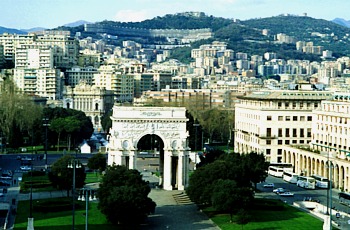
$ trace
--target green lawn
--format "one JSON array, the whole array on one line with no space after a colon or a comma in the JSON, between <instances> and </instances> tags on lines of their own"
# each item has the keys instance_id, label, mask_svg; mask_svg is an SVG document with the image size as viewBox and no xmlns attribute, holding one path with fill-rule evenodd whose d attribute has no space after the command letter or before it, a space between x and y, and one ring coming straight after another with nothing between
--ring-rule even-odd
<instances>
[{"instance_id":1,"label":"green lawn","mask_svg":"<svg viewBox=\"0 0 350 230\"><path fill-rule=\"evenodd\" d=\"M35 230L68 230L72 228L72 211L50 212L45 213L33 211L34 225ZM88 230L104 230L123 229L112 225L108 223L105 217L97 208L97 203L89 202L88 221ZM20 201L18 205L15 228L13 229L20 230L26 230L29 210L29 201ZM85 202L81 202L77 201L78 204L80 204L80 208L77 207L75 214L75 226L77 230L81 230L85 229ZM35 205L36 200L34 200L33 203Z\"/></svg>"},{"instance_id":2,"label":"green lawn","mask_svg":"<svg viewBox=\"0 0 350 230\"><path fill-rule=\"evenodd\" d=\"M225 214L221 214L211 215L210 209L204 210L207 214L208 212L210 217L222 230L239 230L243 228L245 230L307 230L322 229L323 225L323 221L313 217L307 213L301 211L296 208L292 207L288 205L283 205L283 210L267 210L269 209L261 210L253 210L249 211L250 219L249 223L243 226L235 223L230 223L230 219L229 215ZM236 219L234 215L233 220Z\"/></svg>"},{"instance_id":3,"label":"green lawn","mask_svg":"<svg viewBox=\"0 0 350 230\"><path fill-rule=\"evenodd\" d=\"M102 180L103 175L101 175L101 174L97 172L98 173L92 172L88 172L87 174L86 172L86 177L85 182L86 184L91 183L101 182Z\"/></svg>"}]
</instances>

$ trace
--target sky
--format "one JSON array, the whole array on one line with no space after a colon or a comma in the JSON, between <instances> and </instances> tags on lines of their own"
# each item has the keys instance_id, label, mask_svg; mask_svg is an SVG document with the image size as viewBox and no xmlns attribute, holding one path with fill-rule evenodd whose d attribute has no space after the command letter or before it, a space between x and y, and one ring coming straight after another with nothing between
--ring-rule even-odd
<instances>
[{"instance_id":1,"label":"sky","mask_svg":"<svg viewBox=\"0 0 350 230\"><path fill-rule=\"evenodd\" d=\"M80 20L84 20L90 22L97 22L105 20L128 22L137 22L168 14L172 14L191 11L199 11L217 17L245 20L253 18L262 18L276 16L282 14L286 14L301 15L305 13L310 17L318 19L332 20L336 18L342 18L346 20L350 20L350 1L346 0L0 0L1 5L0 16L0 26L9 28L20 29L28 29L36 27L53 28Z\"/></svg>"}]
</instances>

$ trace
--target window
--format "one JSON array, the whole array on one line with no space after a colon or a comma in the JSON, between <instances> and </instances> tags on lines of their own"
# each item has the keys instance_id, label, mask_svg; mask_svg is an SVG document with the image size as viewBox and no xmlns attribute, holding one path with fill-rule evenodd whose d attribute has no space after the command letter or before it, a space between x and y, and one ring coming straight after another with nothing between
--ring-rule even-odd
<instances>
[{"instance_id":1,"label":"window","mask_svg":"<svg viewBox=\"0 0 350 230\"><path fill-rule=\"evenodd\" d=\"M282 162L282 157L277 157L277 162L280 163Z\"/></svg>"},{"instance_id":2,"label":"window","mask_svg":"<svg viewBox=\"0 0 350 230\"><path fill-rule=\"evenodd\" d=\"M312 121L312 116L307 116L307 121Z\"/></svg>"},{"instance_id":3,"label":"window","mask_svg":"<svg viewBox=\"0 0 350 230\"><path fill-rule=\"evenodd\" d=\"M267 128L266 131L266 133L267 137L271 137L271 128Z\"/></svg>"},{"instance_id":4,"label":"window","mask_svg":"<svg viewBox=\"0 0 350 230\"><path fill-rule=\"evenodd\" d=\"M278 132L278 137L282 137L283 135L283 133L281 132L283 132L281 127L280 129L279 127Z\"/></svg>"},{"instance_id":5,"label":"window","mask_svg":"<svg viewBox=\"0 0 350 230\"><path fill-rule=\"evenodd\" d=\"M287 108L289 107L289 103L287 101L285 104L286 109Z\"/></svg>"},{"instance_id":6,"label":"window","mask_svg":"<svg viewBox=\"0 0 350 230\"><path fill-rule=\"evenodd\" d=\"M302 127L300 130L300 137L304 137L304 129Z\"/></svg>"},{"instance_id":7,"label":"window","mask_svg":"<svg viewBox=\"0 0 350 230\"><path fill-rule=\"evenodd\" d=\"M296 103L294 101L292 104L293 109L297 108L296 107Z\"/></svg>"},{"instance_id":8,"label":"window","mask_svg":"<svg viewBox=\"0 0 350 230\"><path fill-rule=\"evenodd\" d=\"M271 149L266 149L266 155L271 155Z\"/></svg>"},{"instance_id":9,"label":"window","mask_svg":"<svg viewBox=\"0 0 350 230\"><path fill-rule=\"evenodd\" d=\"M290 140L285 140L285 144L288 144L286 145L290 144Z\"/></svg>"},{"instance_id":10,"label":"window","mask_svg":"<svg viewBox=\"0 0 350 230\"><path fill-rule=\"evenodd\" d=\"M291 119L291 117L290 116L286 116L286 121L290 121Z\"/></svg>"},{"instance_id":11,"label":"window","mask_svg":"<svg viewBox=\"0 0 350 230\"><path fill-rule=\"evenodd\" d=\"M304 144L304 140L300 140L300 144Z\"/></svg>"},{"instance_id":12,"label":"window","mask_svg":"<svg viewBox=\"0 0 350 230\"><path fill-rule=\"evenodd\" d=\"M283 121L283 116L278 116L278 121Z\"/></svg>"},{"instance_id":13,"label":"window","mask_svg":"<svg viewBox=\"0 0 350 230\"><path fill-rule=\"evenodd\" d=\"M266 140L266 145L271 145L271 140Z\"/></svg>"},{"instance_id":14,"label":"window","mask_svg":"<svg viewBox=\"0 0 350 230\"><path fill-rule=\"evenodd\" d=\"M297 140L292 140L293 145L294 144L297 144Z\"/></svg>"},{"instance_id":15,"label":"window","mask_svg":"<svg viewBox=\"0 0 350 230\"><path fill-rule=\"evenodd\" d=\"M270 121L272 120L272 117L271 116L267 116L267 120Z\"/></svg>"},{"instance_id":16,"label":"window","mask_svg":"<svg viewBox=\"0 0 350 230\"><path fill-rule=\"evenodd\" d=\"M300 121L305 121L305 116L300 116Z\"/></svg>"},{"instance_id":17,"label":"window","mask_svg":"<svg viewBox=\"0 0 350 230\"><path fill-rule=\"evenodd\" d=\"M282 145L283 144L282 140L278 140L278 145Z\"/></svg>"},{"instance_id":18,"label":"window","mask_svg":"<svg viewBox=\"0 0 350 230\"><path fill-rule=\"evenodd\" d=\"M282 149L278 149L277 152L278 155L282 155Z\"/></svg>"},{"instance_id":19,"label":"window","mask_svg":"<svg viewBox=\"0 0 350 230\"><path fill-rule=\"evenodd\" d=\"M280 102L278 102L278 107L281 107L282 105L282 103Z\"/></svg>"},{"instance_id":20,"label":"window","mask_svg":"<svg viewBox=\"0 0 350 230\"><path fill-rule=\"evenodd\" d=\"M311 128L307 128L307 137L311 137Z\"/></svg>"},{"instance_id":21,"label":"window","mask_svg":"<svg viewBox=\"0 0 350 230\"><path fill-rule=\"evenodd\" d=\"M288 127L287 129L286 127L285 133L285 137L290 137L290 133L288 132L290 132Z\"/></svg>"},{"instance_id":22,"label":"window","mask_svg":"<svg viewBox=\"0 0 350 230\"><path fill-rule=\"evenodd\" d=\"M293 128L293 137L297 137L297 129L295 128Z\"/></svg>"},{"instance_id":23,"label":"window","mask_svg":"<svg viewBox=\"0 0 350 230\"><path fill-rule=\"evenodd\" d=\"M297 120L298 117L297 116L293 116L293 121L297 121L298 119Z\"/></svg>"}]
</instances>

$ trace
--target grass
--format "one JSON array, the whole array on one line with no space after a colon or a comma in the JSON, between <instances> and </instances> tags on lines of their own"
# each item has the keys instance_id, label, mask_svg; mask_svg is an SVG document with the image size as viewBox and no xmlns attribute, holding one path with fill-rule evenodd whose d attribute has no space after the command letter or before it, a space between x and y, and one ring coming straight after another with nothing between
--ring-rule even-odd
<instances>
[{"instance_id":1,"label":"grass","mask_svg":"<svg viewBox=\"0 0 350 230\"><path fill-rule=\"evenodd\" d=\"M69 211L53 212L47 212L45 213L33 211L34 225L36 230L68 230L72 228L72 212L70 209ZM106 218L97 208L97 203L89 202L88 219L88 230L102 230L122 229L117 226L108 223ZM18 206L16 218L15 228L13 229L20 230L26 230L27 228L28 219L29 201L19 201ZM77 204L80 204L80 208L77 208L75 212L75 226L77 230L81 230L85 229L85 202L77 201ZM35 205L36 200L33 200L33 205Z\"/></svg>"},{"instance_id":2,"label":"grass","mask_svg":"<svg viewBox=\"0 0 350 230\"><path fill-rule=\"evenodd\" d=\"M238 230L242 229L247 230L305 230L322 229L323 225L323 221L313 217L307 213L299 210L289 205L283 204L283 210L256 209L249 211L250 219L249 223L243 226L236 223L235 222L231 223L230 220L230 216L227 214L213 214L213 212L210 208L204 210L213 221L223 230ZM235 219L235 216L232 218Z\"/></svg>"},{"instance_id":3,"label":"grass","mask_svg":"<svg viewBox=\"0 0 350 230\"><path fill-rule=\"evenodd\" d=\"M94 183L101 182L102 180L103 175L98 172L88 172L87 174L86 172L86 177L85 182L86 184L90 183Z\"/></svg>"}]
</instances>

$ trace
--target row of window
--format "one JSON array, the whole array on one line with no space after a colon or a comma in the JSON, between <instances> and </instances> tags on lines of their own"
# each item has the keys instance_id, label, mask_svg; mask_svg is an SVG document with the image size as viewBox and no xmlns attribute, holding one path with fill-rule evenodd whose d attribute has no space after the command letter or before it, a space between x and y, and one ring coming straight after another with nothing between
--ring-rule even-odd
<instances>
[{"instance_id":1,"label":"row of window","mask_svg":"<svg viewBox=\"0 0 350 230\"><path fill-rule=\"evenodd\" d=\"M294 144L303 144L307 143L307 144L311 142L311 140L283 140L285 141L281 140L278 140L278 145L283 145L283 144L287 145ZM266 145L271 145L271 140L266 140Z\"/></svg>"},{"instance_id":2,"label":"row of window","mask_svg":"<svg viewBox=\"0 0 350 230\"><path fill-rule=\"evenodd\" d=\"M312 121L312 116L278 116L278 121ZM267 121L272 121L272 116L267 116Z\"/></svg>"}]
</instances>

